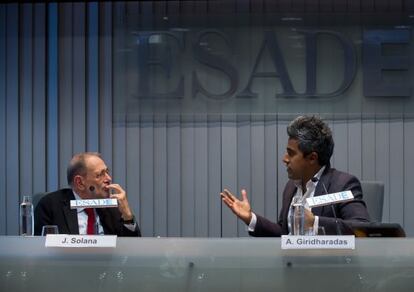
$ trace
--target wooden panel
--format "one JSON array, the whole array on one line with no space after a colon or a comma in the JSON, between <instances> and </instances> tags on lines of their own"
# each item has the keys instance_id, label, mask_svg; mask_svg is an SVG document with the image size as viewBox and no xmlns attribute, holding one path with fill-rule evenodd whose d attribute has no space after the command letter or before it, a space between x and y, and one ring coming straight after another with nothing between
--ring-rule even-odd
<instances>
[{"instance_id":1,"label":"wooden panel","mask_svg":"<svg viewBox=\"0 0 414 292\"><path fill-rule=\"evenodd\" d=\"M6 167L6 206L7 210L6 221L6 234L11 235L18 235L18 222L17 218L19 202L19 94L19 48L18 44L19 38L19 10L17 4L8 4L6 10L6 36L7 40L6 47L6 99L6 157L5 161Z\"/></svg>"},{"instance_id":2,"label":"wooden panel","mask_svg":"<svg viewBox=\"0 0 414 292\"><path fill-rule=\"evenodd\" d=\"M146 116L141 116L140 121L141 125L140 134L140 178L141 176L140 190L141 202L140 207L141 229L144 236L154 236L154 226L154 141L153 118L150 114Z\"/></svg>"},{"instance_id":3,"label":"wooden panel","mask_svg":"<svg viewBox=\"0 0 414 292\"><path fill-rule=\"evenodd\" d=\"M73 18L72 22L73 30L73 65L72 72L73 78L72 83L73 91L73 113L74 117L72 120L73 133L72 142L73 146L72 153L78 153L86 150L86 86L85 82L86 80L86 59L85 55L86 43L85 36L86 32L85 15L85 3L74 3L73 8Z\"/></svg>"},{"instance_id":4,"label":"wooden panel","mask_svg":"<svg viewBox=\"0 0 414 292\"><path fill-rule=\"evenodd\" d=\"M164 237L168 235L168 220L167 215L168 210L167 206L168 202L167 193L168 195L167 182L167 115L155 115L154 120L154 190L154 235Z\"/></svg>"},{"instance_id":5,"label":"wooden panel","mask_svg":"<svg viewBox=\"0 0 414 292\"><path fill-rule=\"evenodd\" d=\"M99 146L100 144L99 150L102 154L108 167L112 169L112 117L112 92L112 37L111 39L112 31L112 3L107 2L103 3L100 3L100 29L101 35L99 43L99 91L100 100L99 117Z\"/></svg>"},{"instance_id":6,"label":"wooden panel","mask_svg":"<svg viewBox=\"0 0 414 292\"><path fill-rule=\"evenodd\" d=\"M20 197L24 195L31 195L33 187L32 175L33 171L33 159L32 150L33 146L32 142L33 138L32 126L33 100L32 90L33 86L33 39L34 41L32 28L33 20L33 12L31 4L23 4L20 8L21 29L19 56L21 66L19 79L20 81L19 87L20 103L19 116L20 120L19 139L20 143L19 156L20 169L19 180L24 183L20 185Z\"/></svg>"},{"instance_id":7,"label":"wooden panel","mask_svg":"<svg viewBox=\"0 0 414 292\"><path fill-rule=\"evenodd\" d=\"M181 144L180 117L176 115L169 115L167 118L167 165L167 176L168 180L167 185L168 199L168 236L177 237L181 236L181 186L180 182L181 174L181 150L180 152Z\"/></svg>"},{"instance_id":8,"label":"wooden panel","mask_svg":"<svg viewBox=\"0 0 414 292\"><path fill-rule=\"evenodd\" d=\"M98 3L87 3L87 59L87 81L86 112L87 110L86 119L86 150L95 152L99 151L99 10Z\"/></svg>"},{"instance_id":9,"label":"wooden panel","mask_svg":"<svg viewBox=\"0 0 414 292\"><path fill-rule=\"evenodd\" d=\"M267 13L273 13L278 12L278 0L263 0L263 10Z\"/></svg>"},{"instance_id":10,"label":"wooden panel","mask_svg":"<svg viewBox=\"0 0 414 292\"><path fill-rule=\"evenodd\" d=\"M329 0L319 0L319 11L320 13L333 12L334 3L333 2L335 1Z\"/></svg>"},{"instance_id":11,"label":"wooden panel","mask_svg":"<svg viewBox=\"0 0 414 292\"><path fill-rule=\"evenodd\" d=\"M206 1L200 1L193 3L195 4L194 11L195 14L204 15L208 12L208 2ZM169 0L168 3L170 2Z\"/></svg>"},{"instance_id":12,"label":"wooden panel","mask_svg":"<svg viewBox=\"0 0 414 292\"><path fill-rule=\"evenodd\" d=\"M375 179L377 181L382 181L384 184L384 198L389 198L390 174L390 122L388 118L384 117L383 118L377 119L375 123L375 162L375 170L376 168ZM385 209L389 209L388 200L384 199L385 205ZM402 195L398 200L403 200ZM386 220L389 218L384 218L382 219ZM396 194L397 196L400 194Z\"/></svg>"},{"instance_id":13,"label":"wooden panel","mask_svg":"<svg viewBox=\"0 0 414 292\"><path fill-rule=\"evenodd\" d=\"M123 120L117 120L117 122L114 126L112 130L113 137L112 170L112 176L113 182L125 187L126 183L126 158L127 154L126 137L126 127L122 124L126 123L126 120L122 121Z\"/></svg>"},{"instance_id":14,"label":"wooden panel","mask_svg":"<svg viewBox=\"0 0 414 292\"><path fill-rule=\"evenodd\" d=\"M277 123L276 116L266 116L265 120L264 139L264 156L265 160L264 171L264 179L265 209L264 215L271 220L275 221L277 220L278 206L277 198L280 191L277 184L278 178L278 166L282 164L281 159L278 155L279 148L283 148L283 145L279 145L277 139Z\"/></svg>"},{"instance_id":15,"label":"wooden panel","mask_svg":"<svg viewBox=\"0 0 414 292\"><path fill-rule=\"evenodd\" d=\"M221 117L218 115L209 115L208 118L208 169L208 233L209 237L220 237L222 233L221 222L221 215L222 205L219 194L224 186L221 183L222 172L221 147L222 143L221 128Z\"/></svg>"},{"instance_id":16,"label":"wooden panel","mask_svg":"<svg viewBox=\"0 0 414 292\"><path fill-rule=\"evenodd\" d=\"M250 12L253 13L262 13L264 10L264 5L263 0L257 0L253 1L250 1ZM237 0L236 3L238 2Z\"/></svg>"},{"instance_id":17,"label":"wooden panel","mask_svg":"<svg viewBox=\"0 0 414 292\"><path fill-rule=\"evenodd\" d=\"M389 5L388 1L390 0L375 0L375 11L378 12L385 12L389 11Z\"/></svg>"},{"instance_id":18,"label":"wooden panel","mask_svg":"<svg viewBox=\"0 0 414 292\"><path fill-rule=\"evenodd\" d=\"M253 151L252 146L253 142L252 135L252 130L251 115L237 115L237 142L233 142L237 147L237 188L231 191L241 200L241 189L246 189L252 209L256 211L256 205L253 199L257 196L262 196L262 194L255 195L252 185L252 177L253 173L252 169L253 157L252 158ZM238 236L247 236L245 225L241 220L237 220L238 228ZM257 205L257 211L260 212L260 207ZM228 207L223 204L223 209Z\"/></svg>"},{"instance_id":19,"label":"wooden panel","mask_svg":"<svg viewBox=\"0 0 414 292\"><path fill-rule=\"evenodd\" d=\"M195 203L194 196L195 192L194 185L194 163L195 159L194 152L194 132L193 115L184 115L180 118L182 119L181 128L181 186L182 202L181 200L182 208L181 218L182 224L182 236L187 237L195 236L195 227L194 223L195 215L194 211Z\"/></svg>"},{"instance_id":20,"label":"wooden panel","mask_svg":"<svg viewBox=\"0 0 414 292\"><path fill-rule=\"evenodd\" d=\"M7 10L6 5L0 4L0 161L6 161L7 154L6 141L6 75L6 48L7 44L6 33L6 12ZM0 163L0 235L6 235L6 219L7 215L6 196L6 163Z\"/></svg>"},{"instance_id":21,"label":"wooden panel","mask_svg":"<svg viewBox=\"0 0 414 292\"><path fill-rule=\"evenodd\" d=\"M59 82L58 122L59 128L59 152L58 183L59 187L67 186L67 179L65 170L73 154L73 98L73 58L73 40L72 36L73 30L73 3L59 3L59 37L58 41L59 49L59 72L58 70Z\"/></svg>"},{"instance_id":22,"label":"wooden panel","mask_svg":"<svg viewBox=\"0 0 414 292\"><path fill-rule=\"evenodd\" d=\"M235 11L235 0L222 0L218 1L207 1L208 5L208 9L209 13L213 14L226 14L231 13Z\"/></svg>"},{"instance_id":23,"label":"wooden panel","mask_svg":"<svg viewBox=\"0 0 414 292\"><path fill-rule=\"evenodd\" d=\"M375 171L376 167L375 154L375 121L372 119L363 119L362 126L362 175L361 180L375 180Z\"/></svg>"},{"instance_id":24,"label":"wooden panel","mask_svg":"<svg viewBox=\"0 0 414 292\"><path fill-rule=\"evenodd\" d=\"M280 12L290 12L292 8L292 0L279 0L279 6Z\"/></svg>"},{"instance_id":25,"label":"wooden panel","mask_svg":"<svg viewBox=\"0 0 414 292\"><path fill-rule=\"evenodd\" d=\"M235 4L235 9L237 13L249 13L250 11L250 0L237 0Z\"/></svg>"},{"instance_id":26,"label":"wooden panel","mask_svg":"<svg viewBox=\"0 0 414 292\"><path fill-rule=\"evenodd\" d=\"M404 180L405 176L404 174L405 168L404 163L405 159L404 146L404 136L407 134L403 131L405 127L402 115L400 118L395 118L390 121L389 130L389 177L388 196L384 196L384 206L383 221L396 222L402 224L404 223L404 204L405 206L404 198L405 194L404 189ZM413 218L412 216L409 222L412 222Z\"/></svg>"},{"instance_id":27,"label":"wooden panel","mask_svg":"<svg viewBox=\"0 0 414 292\"><path fill-rule=\"evenodd\" d=\"M48 30L47 59L48 68L47 73L47 143L47 191L57 190L58 186L59 164L58 143L59 139L58 134L59 131L58 126L58 85L58 46L58 7L57 3L48 4Z\"/></svg>"},{"instance_id":28,"label":"wooden panel","mask_svg":"<svg viewBox=\"0 0 414 292\"><path fill-rule=\"evenodd\" d=\"M389 10L391 12L404 12L403 7L403 0L388 0Z\"/></svg>"},{"instance_id":29,"label":"wooden panel","mask_svg":"<svg viewBox=\"0 0 414 292\"><path fill-rule=\"evenodd\" d=\"M47 159L46 152L46 119L47 115L46 110L46 41L46 4L34 4L34 37L33 60L33 105L33 162L32 174L33 178L33 194L46 191L46 181L47 177L46 172L46 163Z\"/></svg>"},{"instance_id":30,"label":"wooden panel","mask_svg":"<svg viewBox=\"0 0 414 292\"><path fill-rule=\"evenodd\" d=\"M337 13L343 13L347 12L347 1L349 0L335 0L333 6L333 11Z\"/></svg>"},{"instance_id":31,"label":"wooden panel","mask_svg":"<svg viewBox=\"0 0 414 292\"><path fill-rule=\"evenodd\" d=\"M361 10L361 1L365 1L363 0L348 0L348 12L360 12Z\"/></svg>"},{"instance_id":32,"label":"wooden panel","mask_svg":"<svg viewBox=\"0 0 414 292\"><path fill-rule=\"evenodd\" d=\"M209 201L209 181L208 172L209 168L208 143L208 133L207 114L200 114L195 117L194 146L194 188L195 212L194 216L195 226L195 232L194 236L199 237L208 237L209 231L208 225L209 213L208 203ZM217 193L212 193L211 196L216 197L216 201L220 201L219 194Z\"/></svg>"},{"instance_id":33,"label":"wooden panel","mask_svg":"<svg viewBox=\"0 0 414 292\"><path fill-rule=\"evenodd\" d=\"M292 12L299 13L304 12L305 10L305 0L296 0L292 6Z\"/></svg>"},{"instance_id":34,"label":"wooden panel","mask_svg":"<svg viewBox=\"0 0 414 292\"><path fill-rule=\"evenodd\" d=\"M305 3L304 8L305 6L305 12L318 12L319 8L319 0L306 0Z\"/></svg>"},{"instance_id":35,"label":"wooden panel","mask_svg":"<svg viewBox=\"0 0 414 292\"><path fill-rule=\"evenodd\" d=\"M279 163L277 163L277 189L278 193L277 202L279 207L282 206L282 201L283 191L287 181L288 181L288 175L287 177L286 167L283 162L283 157L286 152L286 148L288 140L288 137L286 129L288 124L284 119L278 116L277 129L277 146L278 144L277 152L277 156L279 160ZM279 215L280 207L277 211L277 218Z\"/></svg>"},{"instance_id":36,"label":"wooden panel","mask_svg":"<svg viewBox=\"0 0 414 292\"><path fill-rule=\"evenodd\" d=\"M412 13L413 10L414 12L414 2L411 0L404 0L403 4L404 10L404 11Z\"/></svg>"},{"instance_id":37,"label":"wooden panel","mask_svg":"<svg viewBox=\"0 0 414 292\"><path fill-rule=\"evenodd\" d=\"M221 138L222 144L221 146L222 150L222 187L231 190L234 194L238 194L237 185L237 146L235 142L237 140L236 117L232 115L226 115L222 117L222 134ZM222 237L232 237L237 236L237 218L226 206L222 206Z\"/></svg>"},{"instance_id":38,"label":"wooden panel","mask_svg":"<svg viewBox=\"0 0 414 292\"><path fill-rule=\"evenodd\" d=\"M333 155L334 167L341 171L348 172L348 145L347 141L348 135L348 129L346 121L341 120L339 121L333 121L330 125L335 143L335 147Z\"/></svg>"},{"instance_id":39,"label":"wooden panel","mask_svg":"<svg viewBox=\"0 0 414 292\"><path fill-rule=\"evenodd\" d=\"M360 179L362 178L362 144L361 140L362 130L361 121L360 117L348 120L348 131L347 135L348 153L348 172L354 175Z\"/></svg>"},{"instance_id":40,"label":"wooden panel","mask_svg":"<svg viewBox=\"0 0 414 292\"><path fill-rule=\"evenodd\" d=\"M195 7L197 4L193 1L181 1L180 4L180 10L182 15L192 15L195 9Z\"/></svg>"},{"instance_id":41,"label":"wooden panel","mask_svg":"<svg viewBox=\"0 0 414 292\"><path fill-rule=\"evenodd\" d=\"M139 127L126 127L126 154L126 182L123 186L127 193L128 199L129 204L131 208L135 215L139 225L141 225L141 221L140 202L141 200L140 185L140 128Z\"/></svg>"},{"instance_id":42,"label":"wooden panel","mask_svg":"<svg viewBox=\"0 0 414 292\"><path fill-rule=\"evenodd\" d=\"M112 117L112 159L113 181L124 187L126 184L126 157L127 153L126 138L126 128L127 114L121 101L126 94L127 83L125 78L116 78L115 76L121 76L126 72L127 64L126 58L119 58L117 52L121 51L124 47L126 32L115 29L112 39L113 51L113 62L112 67L113 73L111 81L113 85L112 108L112 114L107 118ZM114 26L116 29L125 25L126 3L122 2L114 3L113 9L114 17ZM150 222L150 220L145 221Z\"/></svg>"},{"instance_id":43,"label":"wooden panel","mask_svg":"<svg viewBox=\"0 0 414 292\"><path fill-rule=\"evenodd\" d=\"M412 145L414 145L414 121L412 117L405 119L404 124L404 153L403 151L404 159L404 207L402 211L404 215L404 228L407 234L412 235L414 234L414 230L412 206L414 206L414 196L412 195L412 191L414 188L414 181L413 177L414 169L414 152L412 149ZM398 199L397 195L395 199Z\"/></svg>"},{"instance_id":44,"label":"wooden panel","mask_svg":"<svg viewBox=\"0 0 414 292\"><path fill-rule=\"evenodd\" d=\"M265 172L264 174L265 166L265 144L264 146L265 137L263 115L252 115L251 137L251 170L252 183L251 192L253 196L251 199L252 204L257 212L264 215L265 213Z\"/></svg>"},{"instance_id":45,"label":"wooden panel","mask_svg":"<svg viewBox=\"0 0 414 292\"><path fill-rule=\"evenodd\" d=\"M361 0L361 12L374 12L375 6L375 0Z\"/></svg>"}]
</instances>

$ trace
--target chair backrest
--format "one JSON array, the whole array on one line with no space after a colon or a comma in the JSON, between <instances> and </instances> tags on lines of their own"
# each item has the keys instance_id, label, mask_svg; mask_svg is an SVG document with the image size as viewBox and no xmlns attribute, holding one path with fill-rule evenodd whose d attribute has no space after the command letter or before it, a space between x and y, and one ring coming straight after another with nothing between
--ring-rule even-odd
<instances>
[{"instance_id":1,"label":"chair backrest","mask_svg":"<svg viewBox=\"0 0 414 292\"><path fill-rule=\"evenodd\" d=\"M368 212L372 221L377 222L381 222L382 220L383 207L384 195L384 186L383 182L377 181L361 181L361 185L363 194L363 199L367 206Z\"/></svg>"},{"instance_id":2,"label":"chair backrest","mask_svg":"<svg viewBox=\"0 0 414 292\"><path fill-rule=\"evenodd\" d=\"M32 200L33 208L35 209L37 205L41 198L47 194L47 192L40 192L42 193L37 193L32 196Z\"/></svg>"}]
</instances>

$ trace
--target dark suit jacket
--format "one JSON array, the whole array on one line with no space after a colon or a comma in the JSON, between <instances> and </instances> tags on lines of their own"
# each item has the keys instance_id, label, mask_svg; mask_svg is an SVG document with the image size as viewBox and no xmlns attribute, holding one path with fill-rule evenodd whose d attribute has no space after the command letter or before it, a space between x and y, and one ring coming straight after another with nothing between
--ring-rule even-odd
<instances>
[{"instance_id":1,"label":"dark suit jacket","mask_svg":"<svg viewBox=\"0 0 414 292\"><path fill-rule=\"evenodd\" d=\"M79 227L76 209L70 209L70 201L75 199L72 189L63 189L50 193L46 195L40 200L35 209L34 216L34 235L41 235L42 226L47 225L57 225L60 234L79 234ZM132 231L125 227L121 219L121 212L116 208L98 208L96 210L104 230L104 234L108 235L127 236L141 236L140 230L137 223L136 231Z\"/></svg>"},{"instance_id":2,"label":"dark suit jacket","mask_svg":"<svg viewBox=\"0 0 414 292\"><path fill-rule=\"evenodd\" d=\"M338 219L338 223L340 230L343 235L348 234L354 234L348 223L351 221L362 222L369 222L369 217L365 203L362 199L362 191L360 183L358 179L351 175L326 166L326 167L317 185L314 196L326 195L323 185L325 185L329 194L346 190L351 190L355 199L351 201L333 205ZM283 200L279 218L277 223L272 222L265 218L256 214L257 218L257 223L254 232L250 232L251 236L274 237L280 236L284 234L288 234L288 223L287 218L291 201L297 190L294 182L290 180L286 185L283 194ZM312 208L313 215L319 216L319 226L324 226L327 235L337 235L337 229L331 205Z\"/></svg>"}]
</instances>

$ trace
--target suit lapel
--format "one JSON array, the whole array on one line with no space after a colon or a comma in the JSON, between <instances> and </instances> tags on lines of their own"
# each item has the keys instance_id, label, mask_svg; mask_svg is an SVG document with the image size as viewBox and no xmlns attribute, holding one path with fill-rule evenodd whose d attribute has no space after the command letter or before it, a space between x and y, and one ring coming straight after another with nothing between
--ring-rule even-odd
<instances>
[{"instance_id":1,"label":"suit lapel","mask_svg":"<svg viewBox=\"0 0 414 292\"><path fill-rule=\"evenodd\" d=\"M71 189L70 191L71 192L67 194L66 198L63 199L62 202L63 211L66 222L69 232L69 234L79 234L79 228L77 214L77 210L75 209L70 209L70 200L71 200L75 199Z\"/></svg>"}]
</instances>

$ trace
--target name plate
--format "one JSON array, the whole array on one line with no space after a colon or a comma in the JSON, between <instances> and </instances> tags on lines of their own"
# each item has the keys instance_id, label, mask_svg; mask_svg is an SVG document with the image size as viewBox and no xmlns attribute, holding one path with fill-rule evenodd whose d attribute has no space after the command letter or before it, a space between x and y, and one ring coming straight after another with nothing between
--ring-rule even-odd
<instances>
[{"instance_id":1,"label":"name plate","mask_svg":"<svg viewBox=\"0 0 414 292\"><path fill-rule=\"evenodd\" d=\"M116 248L116 243L117 235L79 235L57 234L49 234L46 236L45 247L77 247L75 248L84 247L107 247Z\"/></svg>"},{"instance_id":2,"label":"name plate","mask_svg":"<svg viewBox=\"0 0 414 292\"><path fill-rule=\"evenodd\" d=\"M118 207L118 204L117 199L113 199L107 198L109 199L99 199L79 200L70 200L70 207L71 209L82 208L109 208Z\"/></svg>"},{"instance_id":3,"label":"name plate","mask_svg":"<svg viewBox=\"0 0 414 292\"><path fill-rule=\"evenodd\" d=\"M282 235L281 242L281 249L355 249L355 235L345 236L330 236L332 235L324 236L300 236Z\"/></svg>"},{"instance_id":4,"label":"name plate","mask_svg":"<svg viewBox=\"0 0 414 292\"><path fill-rule=\"evenodd\" d=\"M317 207L336 203L349 201L354 199L352 192L348 190L349 191L346 191L334 193L318 196L306 199L309 206L310 207Z\"/></svg>"}]
</instances>

